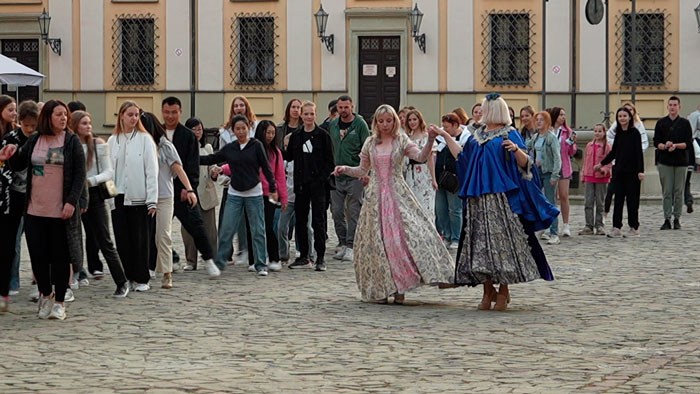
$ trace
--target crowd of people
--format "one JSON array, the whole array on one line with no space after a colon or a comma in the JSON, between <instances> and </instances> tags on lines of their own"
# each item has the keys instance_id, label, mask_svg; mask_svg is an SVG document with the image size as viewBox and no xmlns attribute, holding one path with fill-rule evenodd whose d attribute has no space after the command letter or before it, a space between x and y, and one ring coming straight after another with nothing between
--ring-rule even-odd
<instances>
[{"instance_id":1,"label":"crowd of people","mask_svg":"<svg viewBox=\"0 0 700 394\"><path fill-rule=\"evenodd\" d=\"M571 235L569 189L573 173L572 158L578 151L576 133L567 125L565 109L557 107L536 111L529 105L519 111L520 126L516 128L514 110L495 92L466 111L459 107L441 117L441 124L429 126L418 108L380 105L369 125L356 111L351 97L344 95L328 104L328 116L319 126L316 103L294 99L287 104L282 124L258 119L245 96L233 98L227 122L219 129L216 149L206 142L203 122L195 117L182 122L182 103L175 96L163 99L160 118L128 100L121 104L113 133L106 141L93 134L91 114L81 102L16 103L10 96L0 96L0 313L9 310L9 296L18 294L21 237L24 232L33 274L32 299L38 302L39 318L65 319L65 303L74 300L73 290L105 277L100 251L116 287L113 297L126 297L130 291L147 292L158 275L163 289L173 288L173 272L204 269L211 278L219 277L229 264L245 264L260 279L285 268L326 271L327 213L330 209L338 242L332 259L354 262L358 287L364 302L403 303L405 293L419 286L484 286L479 310L506 310L510 297L507 285L540 279L554 280L539 240L555 245ZM611 238L640 236L638 210L648 136L634 105L626 102L617 112L611 127L596 124L592 141L585 146L581 178L585 185L585 225L578 235L606 235ZM700 160L700 107L686 119L680 116L680 98L668 99L668 115L657 121L653 140L663 196L664 220L660 230L679 229L683 204L691 214L690 172ZM172 217L180 221L186 257L181 264L173 250ZM605 230L605 220L613 204L612 230ZM627 203L628 230L623 233L623 208ZM290 252L294 237L296 257ZM216 190L223 187L220 203Z\"/></svg>"}]
</instances>

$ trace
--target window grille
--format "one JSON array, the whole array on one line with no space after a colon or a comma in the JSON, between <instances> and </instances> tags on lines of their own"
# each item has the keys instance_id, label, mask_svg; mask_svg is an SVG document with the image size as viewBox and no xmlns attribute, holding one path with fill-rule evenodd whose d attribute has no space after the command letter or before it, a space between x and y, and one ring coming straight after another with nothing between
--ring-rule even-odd
<instances>
[{"instance_id":1,"label":"window grille","mask_svg":"<svg viewBox=\"0 0 700 394\"><path fill-rule=\"evenodd\" d=\"M630 12L619 15L616 27L618 58L616 63L618 81L621 85L656 86L663 86L667 79L670 66L668 48L670 44L670 32L668 28L669 24L667 21L668 15L658 9L655 11L640 11L636 13L636 54L632 54L632 16ZM635 68L636 78L633 74L632 64Z\"/></svg>"},{"instance_id":2,"label":"window grille","mask_svg":"<svg viewBox=\"0 0 700 394\"><path fill-rule=\"evenodd\" d=\"M278 28L276 18L273 14L266 13L264 14L239 14L232 19L231 68L231 76L233 84L238 88L257 89L272 89L278 74L278 59L277 48Z\"/></svg>"},{"instance_id":3,"label":"window grille","mask_svg":"<svg viewBox=\"0 0 700 394\"><path fill-rule=\"evenodd\" d=\"M127 87L131 89L147 89L155 85L158 76L157 69L158 28L156 22L156 18L151 14L141 14L137 15L123 14L113 20L112 30L113 82L116 87Z\"/></svg>"},{"instance_id":4,"label":"window grille","mask_svg":"<svg viewBox=\"0 0 700 394\"><path fill-rule=\"evenodd\" d=\"M493 11L487 13L482 20L482 80L491 85L530 85L534 70L533 50L535 33L531 13L525 10L519 11Z\"/></svg>"}]
</instances>

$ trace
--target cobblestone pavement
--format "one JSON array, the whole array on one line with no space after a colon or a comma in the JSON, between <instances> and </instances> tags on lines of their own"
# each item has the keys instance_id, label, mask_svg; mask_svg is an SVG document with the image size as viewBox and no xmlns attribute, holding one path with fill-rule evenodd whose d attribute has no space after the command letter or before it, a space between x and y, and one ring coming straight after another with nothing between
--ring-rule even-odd
<instances>
[{"instance_id":1,"label":"cobblestone pavement","mask_svg":"<svg viewBox=\"0 0 700 394\"><path fill-rule=\"evenodd\" d=\"M11 312L0 316L0 392L131 392L135 393L214 392L535 392L700 392L700 334L697 329L700 293L700 212L682 216L683 230L660 232L661 210L658 204L641 207L642 238L614 240L595 236L575 236L545 250L558 280L551 282L538 281L511 287L513 299L507 312L476 311L482 290L471 288L440 290L426 287L407 295L407 306L365 304L360 301L351 263L334 261L328 256L328 272L282 270L260 280L240 266L231 266L219 279L210 280L203 271L175 274L175 289L130 294L125 300L112 300L113 282L108 278L76 291L76 301L67 307L67 321L38 320L35 304L28 301L29 264L24 250L21 293L11 301ZM572 230L579 231L583 221L583 206L572 207ZM182 252L178 228L176 250Z\"/></svg>"}]
</instances>

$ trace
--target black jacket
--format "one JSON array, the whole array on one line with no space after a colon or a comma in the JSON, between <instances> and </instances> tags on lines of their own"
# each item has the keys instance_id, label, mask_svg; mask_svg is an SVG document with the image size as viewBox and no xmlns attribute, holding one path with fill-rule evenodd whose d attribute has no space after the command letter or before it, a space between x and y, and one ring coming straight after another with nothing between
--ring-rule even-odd
<instances>
[{"instance_id":1,"label":"black jacket","mask_svg":"<svg viewBox=\"0 0 700 394\"><path fill-rule=\"evenodd\" d=\"M667 116L658 120L655 127L655 134L653 140L656 151L656 163L671 166L688 166L688 154L689 148L692 152L692 128L688 120L679 116L672 120ZM686 149L676 149L672 152L657 149L659 144L664 144L668 141L675 143L686 143Z\"/></svg>"},{"instance_id":2,"label":"black jacket","mask_svg":"<svg viewBox=\"0 0 700 394\"><path fill-rule=\"evenodd\" d=\"M183 125L179 123L175 130L172 138L172 142L175 147L182 162L183 168L191 185L193 190L197 190L199 182L199 144L193 131L187 128ZM178 178L174 178L174 188L176 197L184 186Z\"/></svg>"},{"instance_id":3,"label":"black jacket","mask_svg":"<svg viewBox=\"0 0 700 394\"><path fill-rule=\"evenodd\" d=\"M294 161L294 189L295 193L301 192L304 185L326 185L331 174L335 167L332 142L330 136L327 131L317 126L312 132L306 132L302 126L291 134L287 150L282 153L286 161ZM307 137L309 137L313 148L310 154L304 153L304 144Z\"/></svg>"},{"instance_id":4,"label":"black jacket","mask_svg":"<svg viewBox=\"0 0 700 394\"><path fill-rule=\"evenodd\" d=\"M262 171L268 182L269 186L269 192L273 193L277 191L277 187L275 179L271 169L262 143L252 137L241 151L239 141L234 141L224 146L217 152L213 154L199 157L199 161L201 165L212 165L226 162L229 166L231 171L231 181L230 185L236 190L241 192L249 190L256 186L260 181L260 171ZM282 188L286 185L278 185Z\"/></svg>"},{"instance_id":5,"label":"black jacket","mask_svg":"<svg viewBox=\"0 0 700 394\"><path fill-rule=\"evenodd\" d=\"M635 175L640 173L644 173L644 164L641 137L639 131L635 127L631 127L627 130L616 132L613 145L611 150L605 158L599 163L603 166L608 164L615 160L615 165L613 169L615 174Z\"/></svg>"},{"instance_id":6,"label":"black jacket","mask_svg":"<svg viewBox=\"0 0 700 394\"><path fill-rule=\"evenodd\" d=\"M66 131L64 143L63 186L63 203L69 203L75 207L74 215L65 221L69 252L72 264L82 264L83 257L82 228L80 216L80 207L88 208L85 155L79 138L71 132ZM9 163L14 171L20 171L28 167L25 214L31 197L32 179L33 174L31 160L32 153L40 135L36 133L29 137L26 143L9 159Z\"/></svg>"}]
</instances>

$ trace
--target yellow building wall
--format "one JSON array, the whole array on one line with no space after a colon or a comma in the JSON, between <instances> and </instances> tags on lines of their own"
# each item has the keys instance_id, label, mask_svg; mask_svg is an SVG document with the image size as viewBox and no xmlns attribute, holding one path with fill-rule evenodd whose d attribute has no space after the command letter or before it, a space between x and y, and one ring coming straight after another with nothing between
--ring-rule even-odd
<instances>
[{"instance_id":1,"label":"yellow building wall","mask_svg":"<svg viewBox=\"0 0 700 394\"><path fill-rule=\"evenodd\" d=\"M412 0L347 0L346 5L347 8L380 8L403 7L408 7L412 8L413 4Z\"/></svg>"},{"instance_id":2,"label":"yellow building wall","mask_svg":"<svg viewBox=\"0 0 700 394\"><path fill-rule=\"evenodd\" d=\"M14 0L10 1L6 1L4 2L0 1L0 14L13 14L32 13L36 13L40 14L44 8L48 9L48 0Z\"/></svg>"}]
</instances>

